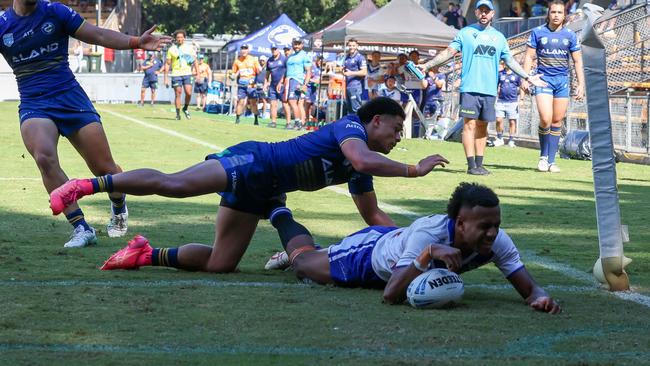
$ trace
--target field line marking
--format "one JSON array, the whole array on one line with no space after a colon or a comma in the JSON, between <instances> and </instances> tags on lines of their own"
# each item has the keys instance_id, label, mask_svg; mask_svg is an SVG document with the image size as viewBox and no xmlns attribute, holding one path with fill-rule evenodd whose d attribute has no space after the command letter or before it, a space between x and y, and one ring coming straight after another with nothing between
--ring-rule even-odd
<instances>
[{"instance_id":1,"label":"field line marking","mask_svg":"<svg viewBox=\"0 0 650 366\"><path fill-rule=\"evenodd\" d=\"M591 276L568 265L553 261L549 259L538 256L531 253L527 253L527 257L531 258L532 261L544 267L565 275L571 278L596 285L598 284ZM217 150L223 150L223 148L199 139L165 128L148 123L119 113L105 109L100 109L102 111L138 124L148 128L156 130L187 141L191 142ZM411 219L419 217L417 213L392 205L382 202L378 202L379 207L396 213ZM650 297L636 293L629 292L629 296L616 296L624 300L634 302L650 308ZM349 196L349 192L340 187L330 186L329 190L340 194L344 194Z\"/></svg>"},{"instance_id":2,"label":"field line marking","mask_svg":"<svg viewBox=\"0 0 650 366\"><path fill-rule=\"evenodd\" d=\"M304 289L322 286L299 283L246 281L223 281L204 279L196 279L194 280L4 280L0 281L0 287L75 287L79 286L100 287L150 288L193 286L219 288L238 287L249 288L253 287L262 288L285 288ZM557 285L547 285L546 288L564 292L588 292L593 291L593 287L589 286ZM466 284L465 288L470 289L474 289L498 291L504 291L513 290L512 286L508 284L497 285L479 284Z\"/></svg>"}]
</instances>

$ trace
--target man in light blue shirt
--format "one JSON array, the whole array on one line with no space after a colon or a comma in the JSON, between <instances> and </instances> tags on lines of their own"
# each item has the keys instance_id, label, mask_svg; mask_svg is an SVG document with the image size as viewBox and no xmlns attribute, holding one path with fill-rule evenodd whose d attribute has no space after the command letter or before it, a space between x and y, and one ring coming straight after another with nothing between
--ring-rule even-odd
<instances>
[{"instance_id":1,"label":"man in light blue shirt","mask_svg":"<svg viewBox=\"0 0 650 366\"><path fill-rule=\"evenodd\" d=\"M287 59L286 64L285 87L285 100L288 100L294 115L294 129L302 129L305 124L306 115L305 111L304 102L308 88L307 84L311 78L311 68L312 64L309 55L303 49L304 45L302 39L295 37L292 41L293 53Z\"/></svg>"},{"instance_id":2,"label":"man in light blue shirt","mask_svg":"<svg viewBox=\"0 0 650 366\"><path fill-rule=\"evenodd\" d=\"M487 123L496 121L495 108L498 81L499 63L501 58L512 71L535 86L547 84L541 80L539 75L529 76L514 59L511 54L506 40L502 33L493 28L490 24L494 15L494 6L490 0L479 0L476 4L475 15L479 22L461 29L447 49L423 66L425 70L444 63L460 51L462 55L460 114L464 119L464 125L462 139L468 165L467 173L474 175L486 175L490 172L482 166L487 137Z\"/></svg>"}]
</instances>

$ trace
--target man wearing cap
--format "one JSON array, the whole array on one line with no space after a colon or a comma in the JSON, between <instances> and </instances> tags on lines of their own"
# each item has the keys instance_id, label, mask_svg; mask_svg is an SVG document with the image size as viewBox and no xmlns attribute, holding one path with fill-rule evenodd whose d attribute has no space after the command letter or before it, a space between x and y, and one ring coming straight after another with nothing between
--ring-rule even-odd
<instances>
[{"instance_id":1,"label":"man wearing cap","mask_svg":"<svg viewBox=\"0 0 650 366\"><path fill-rule=\"evenodd\" d=\"M254 124L258 125L257 93L254 87L255 78L260 69L257 59L249 54L249 44L244 44L240 46L239 57L234 61L232 69L232 78L237 81L237 91L236 124L240 124L240 117L245 111L246 103L247 99L251 110L254 115Z\"/></svg>"},{"instance_id":2,"label":"man wearing cap","mask_svg":"<svg viewBox=\"0 0 650 366\"><path fill-rule=\"evenodd\" d=\"M505 36L490 25L495 12L491 0L479 0L476 4L475 15L479 22L461 29L446 50L442 51L432 60L421 67L426 70L446 62L458 52L462 52L462 63L460 93L460 114L464 119L462 139L468 166L467 174L476 175L486 175L490 172L482 166L487 136L487 123L496 120L495 106L497 91L499 67L499 60L503 59L507 66L515 73L535 86L543 86L547 84L541 80L539 75L528 75L511 55Z\"/></svg>"},{"instance_id":3,"label":"man wearing cap","mask_svg":"<svg viewBox=\"0 0 650 366\"><path fill-rule=\"evenodd\" d=\"M190 120L190 115L188 109L190 103L192 91L191 77L196 74L195 61L196 54L193 46L185 42L186 34L185 30L178 30L174 33L175 43L168 49L164 71L164 83L168 88L170 85L168 74L171 69L171 85L175 93L176 119L180 121L181 99L181 95L184 90L185 96L184 104L182 109L186 119Z\"/></svg>"},{"instance_id":4,"label":"man wearing cap","mask_svg":"<svg viewBox=\"0 0 650 366\"><path fill-rule=\"evenodd\" d=\"M312 63L308 55L303 49L304 46L301 38L293 38L292 43L293 53L287 59L287 68L285 76L285 99L287 99L293 112L294 120L294 128L298 130L302 129L305 124L305 120L306 116L304 102L307 91L307 85L311 77L311 69Z\"/></svg>"},{"instance_id":5,"label":"man wearing cap","mask_svg":"<svg viewBox=\"0 0 650 366\"><path fill-rule=\"evenodd\" d=\"M149 58L143 63L142 68L144 73L144 77L142 82L141 93L140 105L143 106L144 102L146 89L151 89L151 105L155 104L156 97L156 93L158 78L159 71L162 67L162 62L156 58L155 52L151 51L149 53Z\"/></svg>"},{"instance_id":6,"label":"man wearing cap","mask_svg":"<svg viewBox=\"0 0 650 366\"><path fill-rule=\"evenodd\" d=\"M368 72L366 58L358 52L358 43L356 39L353 38L348 41L347 46L348 51L344 61L344 69L343 73L346 78L346 109L349 114L356 114L357 110L361 107L362 101L363 86L365 82L365 78Z\"/></svg>"},{"instance_id":7,"label":"man wearing cap","mask_svg":"<svg viewBox=\"0 0 650 366\"><path fill-rule=\"evenodd\" d=\"M195 82L194 88L194 92L197 93L197 110L203 110L206 106L208 88L212 81L212 71L208 63L206 62L207 58L204 54L198 54L197 72L197 76Z\"/></svg>"},{"instance_id":8,"label":"man wearing cap","mask_svg":"<svg viewBox=\"0 0 650 366\"><path fill-rule=\"evenodd\" d=\"M264 118L269 118L265 116L268 104L267 90L266 86L267 64L268 57L262 54L259 58L260 69L255 78L255 83L256 93L258 100L258 104L261 103L262 104L262 108L259 114Z\"/></svg>"},{"instance_id":9,"label":"man wearing cap","mask_svg":"<svg viewBox=\"0 0 650 366\"><path fill-rule=\"evenodd\" d=\"M266 71L267 69L265 87L268 91L268 98L270 102L270 107L271 121L268 126L275 128L277 125L278 101L280 101L284 109L286 120L286 129L291 128L291 114L288 102L284 97L284 81L286 70L286 58L279 49L277 44L271 44L272 57L267 62Z\"/></svg>"}]
</instances>

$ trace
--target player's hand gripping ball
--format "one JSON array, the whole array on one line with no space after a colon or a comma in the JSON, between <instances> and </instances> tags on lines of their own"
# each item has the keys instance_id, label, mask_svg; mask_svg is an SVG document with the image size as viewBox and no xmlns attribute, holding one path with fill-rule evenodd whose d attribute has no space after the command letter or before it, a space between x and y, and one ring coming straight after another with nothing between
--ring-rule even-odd
<instances>
[{"instance_id":1,"label":"player's hand gripping ball","mask_svg":"<svg viewBox=\"0 0 650 366\"><path fill-rule=\"evenodd\" d=\"M413 280L407 289L407 299L410 305L416 308L440 308L454 305L460 302L464 293L464 284L462 278L457 274L446 269L436 268L423 273Z\"/></svg>"}]
</instances>

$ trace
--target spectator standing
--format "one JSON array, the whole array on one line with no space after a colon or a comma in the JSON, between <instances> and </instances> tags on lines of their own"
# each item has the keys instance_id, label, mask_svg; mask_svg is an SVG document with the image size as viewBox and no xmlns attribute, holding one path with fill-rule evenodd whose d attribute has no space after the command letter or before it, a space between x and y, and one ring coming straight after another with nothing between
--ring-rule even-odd
<instances>
[{"instance_id":1,"label":"spectator standing","mask_svg":"<svg viewBox=\"0 0 650 366\"><path fill-rule=\"evenodd\" d=\"M515 139L517 127L517 123L519 116L519 100L523 95L523 90L521 87L521 78L513 72L502 63L503 70L499 72L498 87L498 96L496 106L496 128L497 136L494 142L494 146L503 146L505 143L503 139L504 127L504 119L508 119L509 123L509 136L507 144L510 147L516 147Z\"/></svg>"},{"instance_id":2,"label":"spectator standing","mask_svg":"<svg viewBox=\"0 0 650 366\"><path fill-rule=\"evenodd\" d=\"M427 118L436 118L441 115L444 96L443 95L443 91L446 81L446 75L442 73L438 73L437 68L433 68L437 70L429 70L425 79L426 84L422 106L422 111L426 119Z\"/></svg>"},{"instance_id":3,"label":"spectator standing","mask_svg":"<svg viewBox=\"0 0 650 366\"><path fill-rule=\"evenodd\" d=\"M258 118L257 95L256 89L254 88L255 78L260 70L258 60L249 54L249 44L244 44L240 46L239 56L234 62L232 68L232 78L237 81L237 95L236 118L235 124L239 124L241 115L245 112L247 101L252 113L254 114L254 126L259 124Z\"/></svg>"},{"instance_id":4,"label":"spectator standing","mask_svg":"<svg viewBox=\"0 0 650 366\"><path fill-rule=\"evenodd\" d=\"M307 122L307 130L315 129L318 118L318 112L317 108L318 102L321 73L322 57L317 57L313 62L311 70L311 77L308 84L308 89L305 103L305 107Z\"/></svg>"},{"instance_id":5,"label":"spectator standing","mask_svg":"<svg viewBox=\"0 0 650 366\"><path fill-rule=\"evenodd\" d=\"M149 59L145 60L142 66L144 73L141 90L140 106L144 105L146 89L151 89L151 101L150 105L153 106L156 99L156 95L159 71L163 66L162 62L158 59L153 51L149 53Z\"/></svg>"},{"instance_id":6,"label":"spectator standing","mask_svg":"<svg viewBox=\"0 0 650 366\"><path fill-rule=\"evenodd\" d=\"M441 64L459 52L462 52L462 63L460 93L460 114L464 119L462 138L464 150L466 155L468 167L467 173L473 175L486 175L490 172L482 166L487 137L487 123L495 121L495 106L498 82L499 60L503 59L508 67L524 79L528 79L535 86L545 86L539 75L529 76L514 59L511 54L504 35L491 26L491 22L494 16L494 6L490 0L479 0L476 4L475 14L478 22L462 29L456 36L447 49L439 53L435 58L423 66L425 70Z\"/></svg>"},{"instance_id":7,"label":"spectator standing","mask_svg":"<svg viewBox=\"0 0 650 366\"><path fill-rule=\"evenodd\" d=\"M463 23L464 19L460 14L459 9L454 3L450 2L448 6L448 10L443 16L443 21L448 25L457 29L461 29L463 27Z\"/></svg>"},{"instance_id":8,"label":"spectator standing","mask_svg":"<svg viewBox=\"0 0 650 366\"><path fill-rule=\"evenodd\" d=\"M266 114L267 113L268 103L267 89L265 84L267 71L267 63L268 57L262 54L259 58L260 69L255 78L255 87L258 100L258 104L261 103L262 107L260 114L263 118L268 118Z\"/></svg>"},{"instance_id":9,"label":"spectator standing","mask_svg":"<svg viewBox=\"0 0 650 366\"><path fill-rule=\"evenodd\" d=\"M343 73L346 78L346 109L349 114L355 114L362 104L362 100L363 88L368 70L365 57L358 52L358 43L356 39L353 38L348 41L347 45L348 51L344 61L344 69Z\"/></svg>"},{"instance_id":10,"label":"spectator standing","mask_svg":"<svg viewBox=\"0 0 650 366\"><path fill-rule=\"evenodd\" d=\"M207 58L204 54L199 54L197 60L196 72L197 74L194 87L194 91L197 95L197 110L204 110L206 106L208 89L212 82L212 70L207 62Z\"/></svg>"},{"instance_id":11,"label":"spectator standing","mask_svg":"<svg viewBox=\"0 0 650 366\"><path fill-rule=\"evenodd\" d=\"M537 17L546 15L547 11L546 5L546 1L544 0L536 0L535 4L531 7L531 16L533 17Z\"/></svg>"},{"instance_id":12,"label":"spectator standing","mask_svg":"<svg viewBox=\"0 0 650 366\"><path fill-rule=\"evenodd\" d=\"M274 128L277 126L278 107L278 102L282 103L286 119L285 129L291 129L291 114L288 102L287 101L284 96L284 81L286 70L286 58L278 48L278 44L271 44L272 57L267 62L266 88L268 91L268 96L270 103L270 107L271 121L268 126Z\"/></svg>"},{"instance_id":13,"label":"spectator standing","mask_svg":"<svg viewBox=\"0 0 650 366\"><path fill-rule=\"evenodd\" d=\"M287 66L285 78L285 98L289 103L293 112L294 122L294 129L299 130L305 126L305 106L304 104L307 91L307 85L311 77L311 72L312 62L307 54L303 49L304 46L302 38L294 38L292 41L293 53L287 59Z\"/></svg>"},{"instance_id":14,"label":"spectator standing","mask_svg":"<svg viewBox=\"0 0 650 366\"><path fill-rule=\"evenodd\" d=\"M187 120L191 118L188 109L191 100L192 92L192 84L191 77L196 74L196 54L193 47L189 44L185 42L186 34L185 30L177 30L174 34L175 44L170 47L167 52L164 73L164 82L167 88L170 86L168 75L171 69L171 86L174 90L175 94L176 119L180 121L181 100L181 96L184 91L185 94L184 104L182 110Z\"/></svg>"},{"instance_id":15,"label":"spectator standing","mask_svg":"<svg viewBox=\"0 0 650 366\"><path fill-rule=\"evenodd\" d=\"M367 64L368 71L366 81L367 79L367 84L370 95L370 99L373 99L377 97L379 88L384 82L384 71L380 62L381 60L381 53L378 51L373 51L371 55L371 61Z\"/></svg>"},{"instance_id":16,"label":"spectator standing","mask_svg":"<svg viewBox=\"0 0 650 366\"><path fill-rule=\"evenodd\" d=\"M134 52L135 64L136 68L135 68L134 72L143 72L142 66L146 58L146 52L142 49L135 49Z\"/></svg>"},{"instance_id":17,"label":"spectator standing","mask_svg":"<svg viewBox=\"0 0 650 366\"><path fill-rule=\"evenodd\" d=\"M74 52L74 56L76 60L76 68L73 72L81 73L83 68L84 50L82 42L77 40L75 43Z\"/></svg>"}]
</instances>

